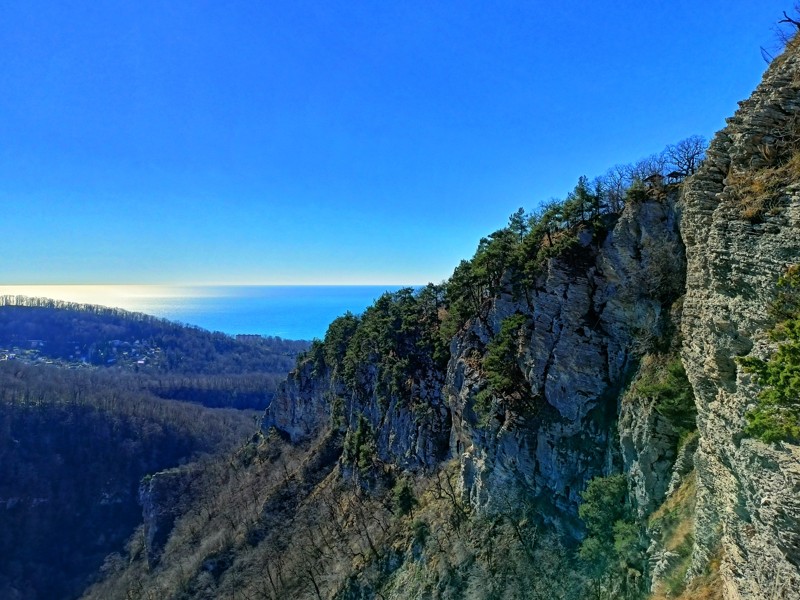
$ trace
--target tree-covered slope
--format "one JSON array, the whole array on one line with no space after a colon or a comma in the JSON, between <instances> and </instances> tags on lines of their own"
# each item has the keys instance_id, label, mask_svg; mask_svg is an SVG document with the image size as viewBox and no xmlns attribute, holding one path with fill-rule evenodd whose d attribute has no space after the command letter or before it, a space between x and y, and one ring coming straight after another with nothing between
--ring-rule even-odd
<instances>
[{"instance_id":1,"label":"tree-covered slope","mask_svg":"<svg viewBox=\"0 0 800 600\"><path fill-rule=\"evenodd\" d=\"M256 336L232 337L139 314L93 306L68 304L42 299L4 297L0 311L0 464L0 598L74 598L88 583L110 552L119 552L141 518L138 489L143 476L228 451L255 431L257 413L232 409L264 408L306 343Z\"/></svg>"},{"instance_id":2,"label":"tree-covered slope","mask_svg":"<svg viewBox=\"0 0 800 600\"><path fill-rule=\"evenodd\" d=\"M617 535L613 512L592 531L578 512L588 481L623 471L639 450L624 456L619 452L618 402L646 355L659 355L646 364L674 362L675 302L682 292L683 251L677 229L678 184L642 183L641 173L666 166L653 157L627 169L630 178L613 188L609 175L592 183L583 177L564 201L550 204L537 214L514 213L506 227L481 240L474 257L461 263L447 283L384 295L361 315L343 315L303 355L265 414L261 436L193 481L178 510L169 499L185 486L179 475L155 476L164 512L178 511L165 541L139 541L85 597L266 598L585 598L596 592L639 594L648 586L645 517L665 499L667 484L654 491L642 482L642 500L624 484L619 514L626 528ZM653 391L667 453L650 458L649 469L668 473L675 459L682 428L694 413L679 403L692 394L651 374L648 388ZM603 538L605 572L591 552L577 553L587 528ZM146 514L145 530L157 524Z\"/></svg>"},{"instance_id":3,"label":"tree-covered slope","mask_svg":"<svg viewBox=\"0 0 800 600\"><path fill-rule=\"evenodd\" d=\"M308 347L308 342L287 340L276 337L244 336L235 337L137 313L91 305L81 305L38 298L0 296L0 357L10 357L27 362L54 362L72 368L91 367L109 369L119 376L162 397L196 402L204 405L263 409L271 399L278 384L293 366L297 355Z\"/></svg>"},{"instance_id":4,"label":"tree-covered slope","mask_svg":"<svg viewBox=\"0 0 800 600\"><path fill-rule=\"evenodd\" d=\"M71 370L8 361L0 363L0 557L0 597L27 600L75 597L100 567L109 551L118 551L141 519L138 497L139 480L147 474L194 460L204 455L226 451L254 431L252 414L233 410L211 410L192 404L170 401L118 384L109 373Z\"/></svg>"}]
</instances>

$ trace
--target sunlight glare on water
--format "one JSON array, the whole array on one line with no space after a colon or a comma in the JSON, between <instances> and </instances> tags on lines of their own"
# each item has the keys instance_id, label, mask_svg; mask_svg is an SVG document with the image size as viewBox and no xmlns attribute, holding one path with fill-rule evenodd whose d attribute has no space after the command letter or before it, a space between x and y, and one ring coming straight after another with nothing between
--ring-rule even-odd
<instances>
[{"instance_id":1,"label":"sunlight glare on water","mask_svg":"<svg viewBox=\"0 0 800 600\"><path fill-rule=\"evenodd\" d=\"M0 286L0 295L21 295L112 307L143 313L230 334L245 333L278 336L289 339L305 339L322 338L332 320L348 311L359 314L385 291L395 291L403 286L176 286L154 285L28 285L24 286Z\"/></svg>"}]
</instances>

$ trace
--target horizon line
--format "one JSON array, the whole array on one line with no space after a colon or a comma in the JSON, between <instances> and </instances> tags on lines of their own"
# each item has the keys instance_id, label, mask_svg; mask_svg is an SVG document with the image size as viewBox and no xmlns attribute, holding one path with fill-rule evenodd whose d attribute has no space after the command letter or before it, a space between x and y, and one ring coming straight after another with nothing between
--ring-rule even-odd
<instances>
[{"instance_id":1,"label":"horizon line","mask_svg":"<svg viewBox=\"0 0 800 600\"><path fill-rule=\"evenodd\" d=\"M192 283L0 283L0 288L9 287L270 287L274 286L295 287L378 287L382 286L399 287L415 287L426 286L433 281L424 283L396 283L382 282L374 283L370 282L356 283L292 283L288 282L278 283L255 283L251 282L241 283L224 283L214 282Z\"/></svg>"}]
</instances>

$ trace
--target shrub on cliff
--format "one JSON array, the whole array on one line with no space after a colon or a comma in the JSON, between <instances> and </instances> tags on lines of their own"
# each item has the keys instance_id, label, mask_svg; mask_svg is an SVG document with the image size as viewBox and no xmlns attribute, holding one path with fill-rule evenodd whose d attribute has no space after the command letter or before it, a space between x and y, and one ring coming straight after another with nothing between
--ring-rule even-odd
<instances>
[{"instance_id":1,"label":"shrub on cliff","mask_svg":"<svg viewBox=\"0 0 800 600\"><path fill-rule=\"evenodd\" d=\"M781 441L800 442L800 265L793 265L778 281L778 293L770 308L770 314L778 321L769 331L770 338L779 344L777 350L766 360L755 358L744 358L739 361L763 388L757 398L757 406L746 415L748 423L744 432L768 443Z\"/></svg>"},{"instance_id":2,"label":"shrub on cliff","mask_svg":"<svg viewBox=\"0 0 800 600\"><path fill-rule=\"evenodd\" d=\"M503 320L500 330L487 347L486 353L483 358L483 364L489 386L494 393L501 395L510 395L520 391L524 388L525 380L518 363L520 352L520 335L526 324L526 317L521 314L515 314Z\"/></svg>"},{"instance_id":3,"label":"shrub on cliff","mask_svg":"<svg viewBox=\"0 0 800 600\"><path fill-rule=\"evenodd\" d=\"M520 356L521 338L526 328L526 317L521 314L515 314L503 320L500 330L487 346L482 361L487 387L477 394L474 408L481 422L487 424L491 413L492 398L497 398L507 407L517 412L530 408L530 391L518 361Z\"/></svg>"},{"instance_id":4,"label":"shrub on cliff","mask_svg":"<svg viewBox=\"0 0 800 600\"><path fill-rule=\"evenodd\" d=\"M646 547L641 527L633 520L627 498L627 481L624 474L615 474L604 477L596 477L590 481L582 496L583 503L579 506L579 515L587 528L587 536L581 544L578 555L591 581L595 598L637 597L644 589L644 574L646 570Z\"/></svg>"},{"instance_id":5,"label":"shrub on cliff","mask_svg":"<svg viewBox=\"0 0 800 600\"><path fill-rule=\"evenodd\" d=\"M695 398L680 357L674 356L665 363L659 362L643 370L643 374L641 378L635 385L636 394L655 400L655 410L672 424L676 431L682 436L696 430L696 413Z\"/></svg>"}]
</instances>

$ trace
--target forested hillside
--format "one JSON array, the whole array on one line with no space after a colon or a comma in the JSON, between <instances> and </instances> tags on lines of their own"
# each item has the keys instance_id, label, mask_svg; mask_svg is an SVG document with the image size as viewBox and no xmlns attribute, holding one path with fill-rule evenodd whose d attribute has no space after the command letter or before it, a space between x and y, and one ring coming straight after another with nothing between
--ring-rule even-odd
<instances>
[{"instance_id":1,"label":"forested hillside","mask_svg":"<svg viewBox=\"0 0 800 600\"><path fill-rule=\"evenodd\" d=\"M0 300L0 358L9 358L30 363L56 363L69 368L96 367L110 370L131 386L148 390L161 397L196 402L207 406L262 409L266 407L278 385L292 367L298 354L309 346L307 342L260 336L231 336L123 310L89 305L81 305L38 298L3 296Z\"/></svg>"},{"instance_id":2,"label":"forested hillside","mask_svg":"<svg viewBox=\"0 0 800 600\"><path fill-rule=\"evenodd\" d=\"M615 168L593 181L583 178L564 200L546 204L536 213L513 213L507 226L482 239L472 259L462 261L444 284L386 294L361 315L343 315L303 355L265 414L260 434L187 484L178 473L155 475L147 505L178 515L159 538L133 537L127 554L116 558L84 598L304 598L341 600L431 598L651 600L800 598L798 485L796 315L800 294L800 205L797 181L800 50L794 41L770 67L761 85L706 150L702 140L692 137L634 165ZM144 513L144 532L163 524L150 509Z\"/></svg>"},{"instance_id":3,"label":"forested hillside","mask_svg":"<svg viewBox=\"0 0 800 600\"><path fill-rule=\"evenodd\" d=\"M800 366L800 44L796 37L769 66L762 82L709 145L693 136L633 165L617 166L593 180L581 176L571 193L532 212L517 211L441 284L384 294L361 315L344 314L301 354L253 434L207 460L151 473L141 484L142 518L124 548L112 549L82 597L88 600L217 599L367 599L752 600L800 598L800 403L797 397ZM139 376L114 342L116 366L46 371L33 356L3 364L9 413L8 463L31 466L15 474L31 492L24 505L13 496L5 512L27 507L34 541L59 533L55 522L38 528L42 488L53 498L84 498L57 477L26 481L25 474L92 460L107 442L117 471L154 470L161 457L193 454L226 435L193 427L215 413L193 405L196 418L186 422L178 404L140 396L180 362L180 353L144 369L145 387L116 392L107 376ZM81 580L49 553L53 565L10 560L1 591L14 598L35 598L35 580L63 567L65 587L46 591L69 598ZM119 493L101 465L91 493L101 514ZM74 430L95 436L96 452L83 452ZM163 354L166 340L150 345L139 337L127 343ZM101 552L94 537L85 544L98 564ZM45 465L25 453L44 447ZM196 368L189 375L219 375ZM56 359L75 367L75 356Z\"/></svg>"},{"instance_id":4,"label":"forested hillside","mask_svg":"<svg viewBox=\"0 0 800 600\"><path fill-rule=\"evenodd\" d=\"M111 373L67 370L51 366L36 366L8 361L0 363L0 557L0 598L72 598L86 585L88 576L99 569L107 553L120 549L142 516L137 498L140 479L147 474L229 449L254 431L253 414L230 409L212 410L196 405L160 399L116 382Z\"/></svg>"},{"instance_id":5,"label":"forested hillside","mask_svg":"<svg viewBox=\"0 0 800 600\"><path fill-rule=\"evenodd\" d=\"M0 552L0 597L25 600L75 597L84 589L110 552L119 552L141 519L139 488L142 477L171 467L208 462L246 440L257 429L258 413L244 409L265 408L306 342L256 336L233 337L126 311L33 298L3 297L0 309Z\"/></svg>"}]
</instances>

